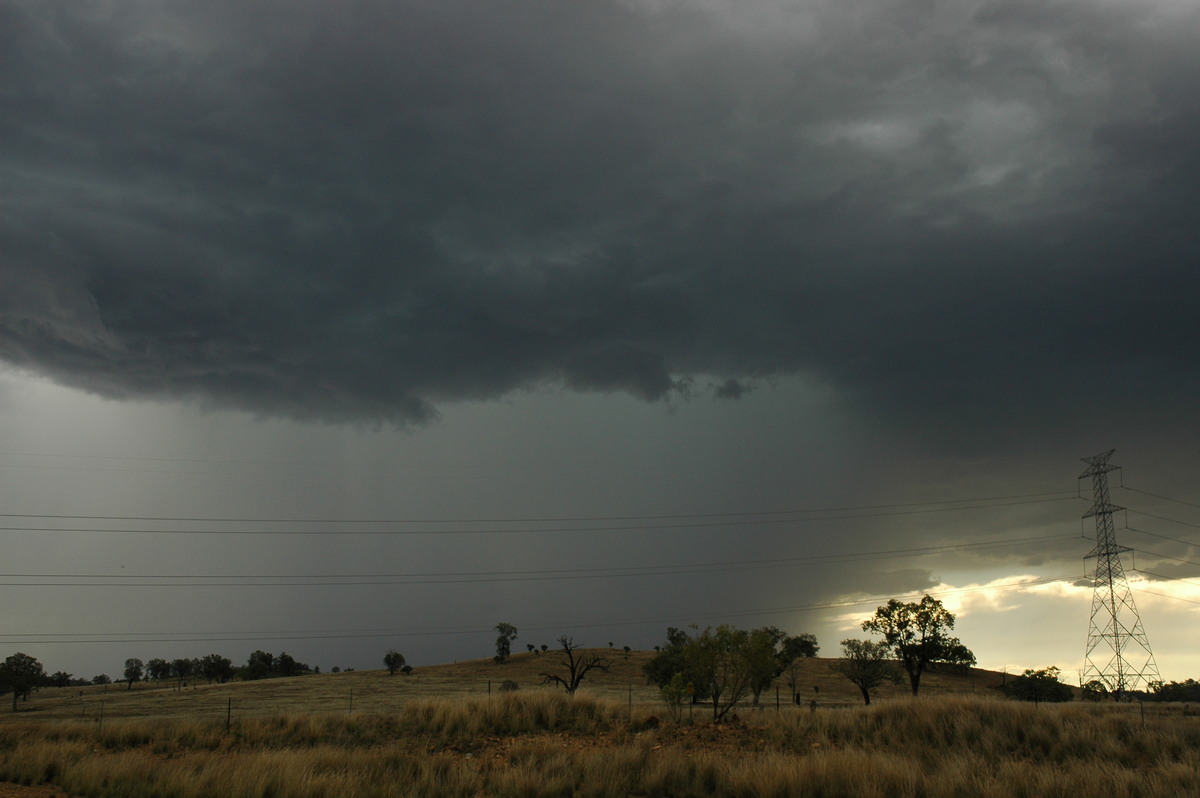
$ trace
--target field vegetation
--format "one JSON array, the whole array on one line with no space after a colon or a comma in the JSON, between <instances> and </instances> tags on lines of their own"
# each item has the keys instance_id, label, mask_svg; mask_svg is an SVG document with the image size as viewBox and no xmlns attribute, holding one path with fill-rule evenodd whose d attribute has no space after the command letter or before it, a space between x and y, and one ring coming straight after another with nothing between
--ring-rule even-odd
<instances>
[{"instance_id":1,"label":"field vegetation","mask_svg":"<svg viewBox=\"0 0 1200 798\"><path fill-rule=\"evenodd\" d=\"M553 653L515 655L501 666L488 661L416 669L409 675L375 671L174 689L146 687L42 688L19 712L0 715L0 779L25 784L54 783L71 796L463 796L924 796L1067 796L1083 790L1150 797L1200 793L1200 717L1178 704L1073 703L1049 705L1004 700L989 671L928 676L919 698L882 691L870 707L862 707L855 686L830 669L830 660L808 660L801 681L818 706L763 700L761 707L740 706L720 724L702 711L672 719L639 672L649 654L603 651L613 661L610 671L593 673L574 696L539 682L535 675L553 665ZM520 689L500 693L501 681L515 681Z\"/></svg>"}]
</instances>

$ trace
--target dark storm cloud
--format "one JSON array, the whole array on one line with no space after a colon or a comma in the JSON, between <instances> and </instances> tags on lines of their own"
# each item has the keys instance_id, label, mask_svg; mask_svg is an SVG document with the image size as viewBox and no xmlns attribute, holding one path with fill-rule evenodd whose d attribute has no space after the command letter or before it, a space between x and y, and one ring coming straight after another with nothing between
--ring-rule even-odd
<instances>
[{"instance_id":1,"label":"dark storm cloud","mask_svg":"<svg viewBox=\"0 0 1200 798\"><path fill-rule=\"evenodd\" d=\"M853 572L839 583L839 587L847 593L859 592L871 595L904 594L917 592L934 588L941 582L926 569L912 568L887 571L871 569Z\"/></svg>"},{"instance_id":2,"label":"dark storm cloud","mask_svg":"<svg viewBox=\"0 0 1200 798\"><path fill-rule=\"evenodd\" d=\"M713 394L716 398L736 400L749 393L753 390L752 386L742 383L735 379L728 379L723 383L713 387Z\"/></svg>"},{"instance_id":3,"label":"dark storm cloud","mask_svg":"<svg viewBox=\"0 0 1200 798\"><path fill-rule=\"evenodd\" d=\"M408 421L430 417L439 402L490 397L548 380L582 390L626 391L651 400L686 390L694 374L718 377L716 395L734 399L758 380L804 372L832 384L863 410L923 426L1009 425L1088 412L1084 399L1103 390L1105 408L1182 408L1194 392L1200 164L1198 13L1164 4L894 2L854 14L844 4L766 5L748 23L693 4L586 2L58 2L29 0L0 7L0 357L107 396L195 397L217 405L300 417Z\"/></svg>"}]
</instances>

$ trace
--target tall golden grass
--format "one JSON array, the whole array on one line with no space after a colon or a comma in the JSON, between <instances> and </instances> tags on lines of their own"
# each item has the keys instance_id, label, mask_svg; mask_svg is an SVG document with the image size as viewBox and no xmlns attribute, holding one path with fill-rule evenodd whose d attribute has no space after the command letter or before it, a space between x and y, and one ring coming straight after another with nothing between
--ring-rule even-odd
<instances>
[{"instance_id":1,"label":"tall golden grass","mask_svg":"<svg viewBox=\"0 0 1200 798\"><path fill-rule=\"evenodd\" d=\"M117 719L107 722L23 718L0 724L0 780L56 784L73 796L192 797L219 795L271 798L334 796L785 796L950 798L960 796L1074 796L1082 791L1148 798L1200 794L1200 718L1179 710L1141 714L1137 706L1104 704L1037 706L969 696L887 701L867 708L742 710L740 720L722 725L663 722L660 706L534 691L488 697L413 701L394 712L365 716L293 714L235 720L227 731L224 719Z\"/></svg>"}]
</instances>

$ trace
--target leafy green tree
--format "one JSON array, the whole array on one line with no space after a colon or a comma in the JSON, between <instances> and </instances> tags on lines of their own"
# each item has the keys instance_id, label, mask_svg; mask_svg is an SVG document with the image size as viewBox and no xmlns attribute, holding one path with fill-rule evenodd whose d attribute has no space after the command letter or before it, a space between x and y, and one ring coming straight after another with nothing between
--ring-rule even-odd
<instances>
[{"instance_id":1,"label":"leafy green tree","mask_svg":"<svg viewBox=\"0 0 1200 798\"><path fill-rule=\"evenodd\" d=\"M171 664L164 659L160 658L154 658L147 661L146 666L146 673L149 678L156 681L163 681L171 677Z\"/></svg>"},{"instance_id":2,"label":"leafy green tree","mask_svg":"<svg viewBox=\"0 0 1200 798\"><path fill-rule=\"evenodd\" d=\"M127 689L131 689L133 683L137 682L142 680L144 675L144 663L138 658L130 658L125 661L124 673L123 671L124 678L128 685Z\"/></svg>"},{"instance_id":3,"label":"leafy green tree","mask_svg":"<svg viewBox=\"0 0 1200 798\"><path fill-rule=\"evenodd\" d=\"M305 668L304 664L299 663L290 655L285 652L281 652L281 654L274 658L272 670L282 676L289 677L299 675Z\"/></svg>"},{"instance_id":4,"label":"leafy green tree","mask_svg":"<svg viewBox=\"0 0 1200 798\"><path fill-rule=\"evenodd\" d=\"M1007 696L1014 699L1038 703L1043 702L1067 702L1073 700L1074 696L1070 686L1060 681L1060 670L1056 667L1052 666L1041 670L1027 669L1020 675L1006 682L1003 689Z\"/></svg>"},{"instance_id":5,"label":"leafy green tree","mask_svg":"<svg viewBox=\"0 0 1200 798\"><path fill-rule=\"evenodd\" d=\"M886 605L878 607L874 616L862 624L863 630L881 634L907 673L913 695L917 696L921 677L931 662L951 661L960 666L974 664L974 655L956 638L947 633L954 628L955 618L939 601L926 594L919 603L904 603L892 598Z\"/></svg>"},{"instance_id":6,"label":"leafy green tree","mask_svg":"<svg viewBox=\"0 0 1200 798\"><path fill-rule=\"evenodd\" d=\"M677 674L681 676L685 684L690 685L689 697L694 702L704 699L706 695L696 693L700 688L701 675L697 673L688 658L688 646L692 639L686 631L673 627L667 627L667 645L657 647L657 653L643 667L647 680L661 689L669 685Z\"/></svg>"},{"instance_id":7,"label":"leafy green tree","mask_svg":"<svg viewBox=\"0 0 1200 798\"><path fill-rule=\"evenodd\" d=\"M754 641L750 632L722 624L715 629L709 627L695 636L674 628L668 629L668 642L645 667L647 678L661 688L683 684L694 702L705 701L711 703L714 720L720 720L751 692L756 679L760 679L764 665L762 634Z\"/></svg>"},{"instance_id":8,"label":"leafy green tree","mask_svg":"<svg viewBox=\"0 0 1200 798\"><path fill-rule=\"evenodd\" d=\"M194 660L190 658L178 658L171 661L170 665L171 675L175 678L177 685L181 687L186 679L194 672L195 668Z\"/></svg>"},{"instance_id":9,"label":"leafy green tree","mask_svg":"<svg viewBox=\"0 0 1200 798\"><path fill-rule=\"evenodd\" d=\"M865 705L869 705L871 700L870 691L887 682L898 683L901 679L892 656L892 649L886 642L852 639L841 640L843 658L831 663L831 669L847 678L860 689Z\"/></svg>"},{"instance_id":10,"label":"leafy green tree","mask_svg":"<svg viewBox=\"0 0 1200 798\"><path fill-rule=\"evenodd\" d=\"M714 721L719 721L750 692L756 679L760 678L761 666L756 646L749 632L727 625L720 625L716 629L706 628L701 634L690 641L686 654L700 675L703 691L712 706Z\"/></svg>"},{"instance_id":11,"label":"leafy green tree","mask_svg":"<svg viewBox=\"0 0 1200 798\"><path fill-rule=\"evenodd\" d=\"M273 655L268 652L257 650L249 656L245 671L247 681L261 679L268 677L271 673L274 661Z\"/></svg>"},{"instance_id":12,"label":"leafy green tree","mask_svg":"<svg viewBox=\"0 0 1200 798\"><path fill-rule=\"evenodd\" d=\"M106 674L98 674L92 678L91 682L95 685L107 685L112 683L112 679Z\"/></svg>"},{"instance_id":13,"label":"leafy green tree","mask_svg":"<svg viewBox=\"0 0 1200 798\"><path fill-rule=\"evenodd\" d=\"M580 647L574 643L573 639L564 635L558 639L564 658L561 663L566 670L566 675L544 673L540 674L543 678L543 684L559 684L569 694L575 693L588 672L595 670L608 671L611 664L607 659L595 653L581 652Z\"/></svg>"},{"instance_id":14,"label":"leafy green tree","mask_svg":"<svg viewBox=\"0 0 1200 798\"><path fill-rule=\"evenodd\" d=\"M815 658L820 648L816 636L807 632L802 634L783 638L780 644L780 656L790 662L798 658Z\"/></svg>"},{"instance_id":15,"label":"leafy green tree","mask_svg":"<svg viewBox=\"0 0 1200 798\"><path fill-rule=\"evenodd\" d=\"M383 659L385 666L389 670L389 675L393 675L398 671L405 667L406 663L405 657L399 652L394 649L390 649L385 655Z\"/></svg>"},{"instance_id":16,"label":"leafy green tree","mask_svg":"<svg viewBox=\"0 0 1200 798\"><path fill-rule=\"evenodd\" d=\"M804 633L799 635L785 638L781 644L781 659L787 661L783 671L787 673L787 681L793 701L797 701L797 691L799 679L802 670L801 661L806 658L816 657L819 647L816 636L808 633Z\"/></svg>"},{"instance_id":17,"label":"leafy green tree","mask_svg":"<svg viewBox=\"0 0 1200 798\"><path fill-rule=\"evenodd\" d=\"M799 658L814 657L819 649L815 636L810 634L791 636L773 626L764 626L750 632L751 654L755 660L756 674L752 687L754 705L758 706L762 690L769 688L774 679L778 677L791 667ZM789 683L794 694L797 669L792 669Z\"/></svg>"},{"instance_id":18,"label":"leafy green tree","mask_svg":"<svg viewBox=\"0 0 1200 798\"><path fill-rule=\"evenodd\" d=\"M666 706L673 721L677 722L681 720L684 703L690 701L693 692L693 688L682 673L676 673L665 685L660 686L660 695Z\"/></svg>"},{"instance_id":19,"label":"leafy green tree","mask_svg":"<svg viewBox=\"0 0 1200 798\"><path fill-rule=\"evenodd\" d=\"M496 645L496 655L494 659L498 663L503 663L507 660L511 653L511 643L516 640L518 631L516 627L511 624L502 622L496 625L495 630L497 632Z\"/></svg>"},{"instance_id":20,"label":"leafy green tree","mask_svg":"<svg viewBox=\"0 0 1200 798\"><path fill-rule=\"evenodd\" d=\"M769 687L775 678L781 674L786 666L780 645L787 635L775 627L769 626L752 630L748 635L745 653L752 671L750 689L753 697L752 701L755 706L759 704L761 693Z\"/></svg>"},{"instance_id":21,"label":"leafy green tree","mask_svg":"<svg viewBox=\"0 0 1200 798\"><path fill-rule=\"evenodd\" d=\"M6 658L0 666L0 683L5 689L13 691L12 711L16 713L18 697L27 701L30 694L34 688L42 684L45 680L45 674L42 664L35 658L24 653L18 652Z\"/></svg>"},{"instance_id":22,"label":"leafy green tree","mask_svg":"<svg viewBox=\"0 0 1200 798\"><path fill-rule=\"evenodd\" d=\"M199 672L210 684L214 681L220 684L224 684L233 676L234 670L230 659L221 655L214 653L205 656L199 660Z\"/></svg>"},{"instance_id":23,"label":"leafy green tree","mask_svg":"<svg viewBox=\"0 0 1200 798\"><path fill-rule=\"evenodd\" d=\"M73 675L64 671L58 671L47 678L48 683L55 687L61 688L69 686Z\"/></svg>"}]
</instances>

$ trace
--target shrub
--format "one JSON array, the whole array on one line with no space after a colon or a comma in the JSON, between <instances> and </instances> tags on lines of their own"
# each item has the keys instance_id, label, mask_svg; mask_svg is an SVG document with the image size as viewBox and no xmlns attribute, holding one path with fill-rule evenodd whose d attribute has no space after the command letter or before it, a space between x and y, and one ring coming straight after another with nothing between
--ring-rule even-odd
<instances>
[{"instance_id":1,"label":"shrub","mask_svg":"<svg viewBox=\"0 0 1200 798\"><path fill-rule=\"evenodd\" d=\"M1003 689L1007 696L1018 700L1038 702L1065 702L1073 700L1074 694L1070 687L1059 680L1059 669L1053 666L1040 670L1027 669L1024 673L1008 682Z\"/></svg>"}]
</instances>

